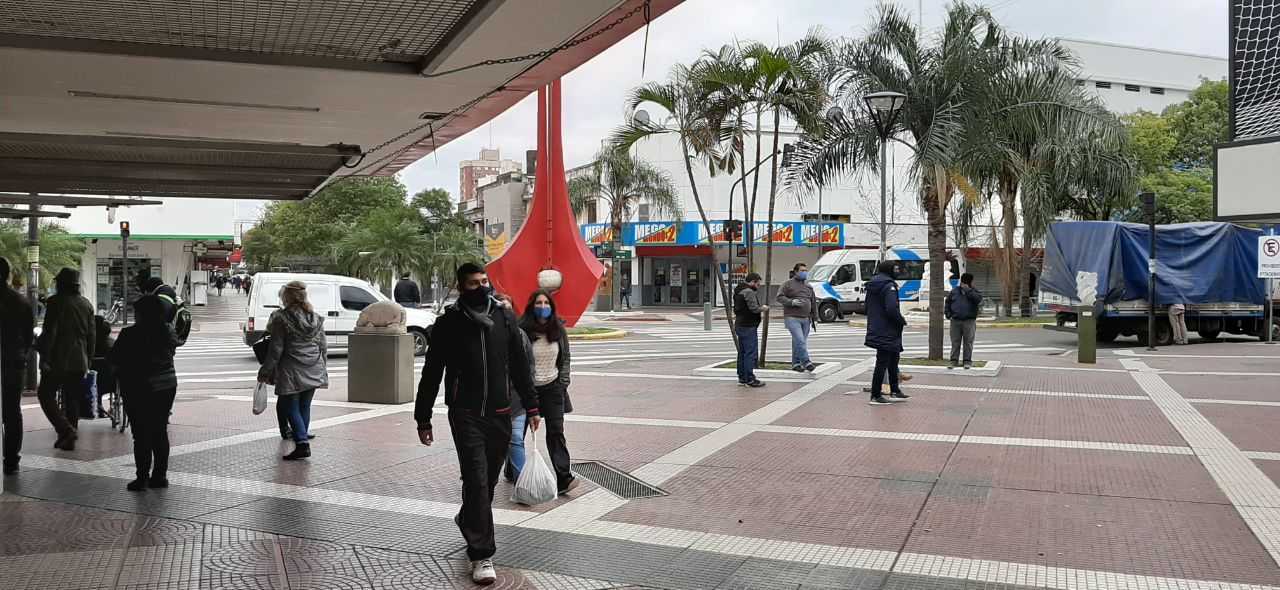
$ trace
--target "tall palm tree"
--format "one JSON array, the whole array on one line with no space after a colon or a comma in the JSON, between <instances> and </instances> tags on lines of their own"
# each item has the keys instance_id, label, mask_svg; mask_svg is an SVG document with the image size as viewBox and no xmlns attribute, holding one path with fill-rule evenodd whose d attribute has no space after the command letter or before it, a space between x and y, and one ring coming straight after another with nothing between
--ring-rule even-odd
<instances>
[{"instance_id":1,"label":"tall palm tree","mask_svg":"<svg viewBox=\"0 0 1280 590\"><path fill-rule=\"evenodd\" d=\"M430 239L422 233L419 214L407 207L375 209L350 227L345 238L336 245L334 252L335 261L340 268L356 277L363 278L379 285L384 290L389 289L396 277L405 272L421 272L427 268L426 255L430 247Z\"/></svg>"},{"instance_id":2,"label":"tall palm tree","mask_svg":"<svg viewBox=\"0 0 1280 590\"><path fill-rule=\"evenodd\" d=\"M630 154L628 150L610 144L601 149L591 166L590 173L572 178L567 184L571 205L576 212L582 210L588 202L604 202L608 207L612 242L620 245L624 221L628 220L641 203L648 204L652 214L678 219L681 213L678 193L669 174L657 167ZM612 284L618 284L620 270L616 264L612 266Z\"/></svg>"},{"instance_id":3,"label":"tall palm tree","mask_svg":"<svg viewBox=\"0 0 1280 590\"><path fill-rule=\"evenodd\" d=\"M927 219L930 276L945 277L946 213L953 197L958 193L973 201L981 196L961 171L958 155L965 134L966 108L972 108L972 93L981 86L985 53L996 47L1002 35L989 11L960 2L952 5L941 33L927 42L912 17L896 5L881 5L874 25L865 38L848 42L835 54L833 66L838 101L848 113L862 113L862 96L875 91L897 91L908 97L897 119L910 141L895 140L907 146L911 153L909 170ZM801 143L797 150L792 177L801 183L823 185L863 167L874 169L878 166L878 136L873 125L862 116L836 117L818 136ZM943 358L943 306L930 305L929 359ZM943 300L944 288L941 279L930 281L930 301Z\"/></svg>"},{"instance_id":4,"label":"tall palm tree","mask_svg":"<svg viewBox=\"0 0 1280 590\"><path fill-rule=\"evenodd\" d=\"M722 130L714 124L715 120L707 108L709 104L706 84L694 69L676 64L665 82L651 82L633 90L627 102L629 122L615 130L611 140L616 149L626 152L639 141L658 135L673 134L679 138L681 156L689 183L689 190L704 232L712 241L712 251L715 251L714 235L693 170L694 160L709 161L708 171L713 175L718 171L714 163L719 159L717 147L722 139ZM647 103L666 111L666 115L660 120L639 120L634 116L635 110ZM733 320L729 311L729 291L719 264L712 264L728 320Z\"/></svg>"}]
</instances>

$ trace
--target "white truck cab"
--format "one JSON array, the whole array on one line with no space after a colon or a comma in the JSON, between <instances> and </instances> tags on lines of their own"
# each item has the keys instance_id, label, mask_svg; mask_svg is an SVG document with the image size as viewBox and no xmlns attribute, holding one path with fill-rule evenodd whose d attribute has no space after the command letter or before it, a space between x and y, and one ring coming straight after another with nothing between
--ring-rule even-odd
<instances>
[{"instance_id":1,"label":"white truck cab","mask_svg":"<svg viewBox=\"0 0 1280 590\"><path fill-rule=\"evenodd\" d=\"M809 283L818 298L818 316L820 321L832 322L849 313L865 313L865 295L863 286L875 273L879 255L878 249L841 249L827 252L812 265L809 275ZM887 256L889 260L900 261L897 279L900 301L917 301L928 289L926 274L928 259L928 251L926 247L906 246L895 246L888 249ZM959 276L964 270L963 258L948 252L948 263L951 277L943 286L948 291L958 283Z\"/></svg>"},{"instance_id":2,"label":"white truck cab","mask_svg":"<svg viewBox=\"0 0 1280 590\"><path fill-rule=\"evenodd\" d=\"M317 313L325 317L326 338L330 349L347 349L349 335L354 332L359 313L369 304L390 300L367 282L360 279L337 275L265 272L254 275L247 308L247 319L243 325L244 341L250 347L265 335L270 314L280 307L279 292L284 285L293 280L301 281L307 285L308 298ZM437 316L430 310L405 308L408 332L414 336L415 354L425 354L429 336L429 329Z\"/></svg>"}]
</instances>

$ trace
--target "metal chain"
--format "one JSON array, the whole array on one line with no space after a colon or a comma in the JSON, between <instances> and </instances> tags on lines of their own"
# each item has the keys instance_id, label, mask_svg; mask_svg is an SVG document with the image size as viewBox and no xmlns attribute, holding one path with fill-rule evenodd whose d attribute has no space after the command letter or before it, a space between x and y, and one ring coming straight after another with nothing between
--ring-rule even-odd
<instances>
[{"instance_id":1,"label":"metal chain","mask_svg":"<svg viewBox=\"0 0 1280 590\"><path fill-rule=\"evenodd\" d=\"M479 67L516 63L549 56L587 42L615 28L632 17L644 11L648 20L648 7L651 0L646 0L639 5L603 27L549 49L519 56L487 60L458 68L433 74L422 74L427 78L435 78ZM430 136L434 134L434 125L462 111L466 110L506 87L499 86L425 123L413 127L361 153L356 167L369 155L419 132L425 129L431 129ZM361 175L365 170L381 164L391 158L397 157L418 143L414 141L400 149L365 165L359 170L345 177Z\"/></svg>"},{"instance_id":2,"label":"metal chain","mask_svg":"<svg viewBox=\"0 0 1280 590\"><path fill-rule=\"evenodd\" d=\"M508 64L546 57L587 42L615 28L633 16L645 10L649 4L649 0L647 0L636 7L603 27L585 35L571 40L549 49L523 55L504 58L486 60L472 64L432 74L422 74L423 77L432 78L444 76L479 67Z\"/></svg>"}]
</instances>

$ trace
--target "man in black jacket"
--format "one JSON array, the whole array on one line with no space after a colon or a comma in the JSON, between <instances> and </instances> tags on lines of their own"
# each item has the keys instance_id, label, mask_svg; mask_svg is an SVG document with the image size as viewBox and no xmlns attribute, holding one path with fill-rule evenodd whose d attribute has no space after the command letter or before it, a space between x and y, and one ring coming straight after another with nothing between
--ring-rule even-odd
<instances>
[{"instance_id":1,"label":"man in black jacket","mask_svg":"<svg viewBox=\"0 0 1280 590\"><path fill-rule=\"evenodd\" d=\"M7 475L17 472L23 436L21 397L27 364L27 356L33 345L34 314L31 304L9 284L12 271L8 260L0 256L0 421L3 425L3 473Z\"/></svg>"},{"instance_id":2,"label":"man in black jacket","mask_svg":"<svg viewBox=\"0 0 1280 590\"><path fill-rule=\"evenodd\" d=\"M531 428L538 430L540 418L528 355L525 350L516 318L510 308L497 304L485 270L475 263L466 263L458 269L456 275L460 297L434 324L416 400L415 415L420 442L430 446L434 440L431 424L432 411L443 376L450 429L455 445L463 480L463 506L455 520L466 542L474 582L484 585L492 584L497 578L491 558L496 551L491 503L511 436L511 419L508 382L512 384L522 401Z\"/></svg>"},{"instance_id":3,"label":"man in black jacket","mask_svg":"<svg viewBox=\"0 0 1280 590\"><path fill-rule=\"evenodd\" d=\"M900 391L898 365L902 349L902 332L907 322L900 312L898 288L895 276L896 269L893 261L881 261L877 267L877 273L866 285L865 292L868 323L865 345L876 350L876 360L870 393L872 405L883 405L906 400L909 396ZM887 373L891 394L887 399L882 393L882 387Z\"/></svg>"},{"instance_id":4,"label":"man in black jacket","mask_svg":"<svg viewBox=\"0 0 1280 590\"><path fill-rule=\"evenodd\" d=\"M762 278L758 273L751 273L746 276L746 280L735 288L734 301L735 329L739 344L737 363L739 385L757 388L766 385L755 376L754 371L758 358L758 344L757 331L761 321L761 316L768 306L761 305L757 294Z\"/></svg>"},{"instance_id":5,"label":"man in black jacket","mask_svg":"<svg viewBox=\"0 0 1280 590\"><path fill-rule=\"evenodd\" d=\"M983 297L980 291L973 287L973 275L965 272L961 277L960 284L949 292L946 298L944 310L946 318L951 321L951 337L952 345L950 358L951 362L950 369L960 366L961 350L963 348L964 369L972 368L972 353L976 330L976 321Z\"/></svg>"},{"instance_id":6,"label":"man in black jacket","mask_svg":"<svg viewBox=\"0 0 1280 590\"><path fill-rule=\"evenodd\" d=\"M399 305L410 308L418 308L421 304L421 296L419 286L410 277L410 273L404 273L394 287L393 292L394 301Z\"/></svg>"}]
</instances>

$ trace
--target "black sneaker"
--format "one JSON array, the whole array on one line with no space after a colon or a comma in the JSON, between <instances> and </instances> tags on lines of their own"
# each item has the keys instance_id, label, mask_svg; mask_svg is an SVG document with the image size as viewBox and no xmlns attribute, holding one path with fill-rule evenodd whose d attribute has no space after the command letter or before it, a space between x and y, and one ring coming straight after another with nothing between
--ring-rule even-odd
<instances>
[{"instance_id":1,"label":"black sneaker","mask_svg":"<svg viewBox=\"0 0 1280 590\"><path fill-rule=\"evenodd\" d=\"M877 395L870 398L869 404L874 406L885 405L890 405L894 404L882 395Z\"/></svg>"},{"instance_id":2,"label":"black sneaker","mask_svg":"<svg viewBox=\"0 0 1280 590\"><path fill-rule=\"evenodd\" d=\"M889 397L895 400L902 400L904 401L912 397L900 391L898 392L892 392Z\"/></svg>"},{"instance_id":3,"label":"black sneaker","mask_svg":"<svg viewBox=\"0 0 1280 590\"><path fill-rule=\"evenodd\" d=\"M747 386L753 388L759 388L764 387L767 385L758 379L750 383L744 384Z\"/></svg>"},{"instance_id":4,"label":"black sneaker","mask_svg":"<svg viewBox=\"0 0 1280 590\"><path fill-rule=\"evenodd\" d=\"M955 369L960 367L960 363L956 360L952 360L950 364L947 368L949 369L947 370Z\"/></svg>"},{"instance_id":5,"label":"black sneaker","mask_svg":"<svg viewBox=\"0 0 1280 590\"><path fill-rule=\"evenodd\" d=\"M289 454L282 457L283 460L289 461L307 458L311 457L310 445L307 443L296 443L293 451Z\"/></svg>"},{"instance_id":6,"label":"black sneaker","mask_svg":"<svg viewBox=\"0 0 1280 590\"><path fill-rule=\"evenodd\" d=\"M566 495L580 485L580 481L575 478L569 481L564 487L558 490L558 495Z\"/></svg>"},{"instance_id":7,"label":"black sneaker","mask_svg":"<svg viewBox=\"0 0 1280 590\"><path fill-rule=\"evenodd\" d=\"M136 492L145 490L147 487L147 479L139 478L132 481L126 485L126 490Z\"/></svg>"},{"instance_id":8,"label":"black sneaker","mask_svg":"<svg viewBox=\"0 0 1280 590\"><path fill-rule=\"evenodd\" d=\"M163 489L169 487L169 483L166 477L153 477L148 480L148 487L154 489Z\"/></svg>"},{"instance_id":9,"label":"black sneaker","mask_svg":"<svg viewBox=\"0 0 1280 590\"><path fill-rule=\"evenodd\" d=\"M964 370L968 370L973 368L973 363L971 362L965 362L964 365Z\"/></svg>"},{"instance_id":10,"label":"black sneaker","mask_svg":"<svg viewBox=\"0 0 1280 590\"><path fill-rule=\"evenodd\" d=\"M811 373L816 369L817 365L811 362L809 362L804 366L804 370Z\"/></svg>"},{"instance_id":11,"label":"black sneaker","mask_svg":"<svg viewBox=\"0 0 1280 590\"><path fill-rule=\"evenodd\" d=\"M791 370L801 373L805 372L805 370L804 366L797 364L792 366Z\"/></svg>"}]
</instances>

